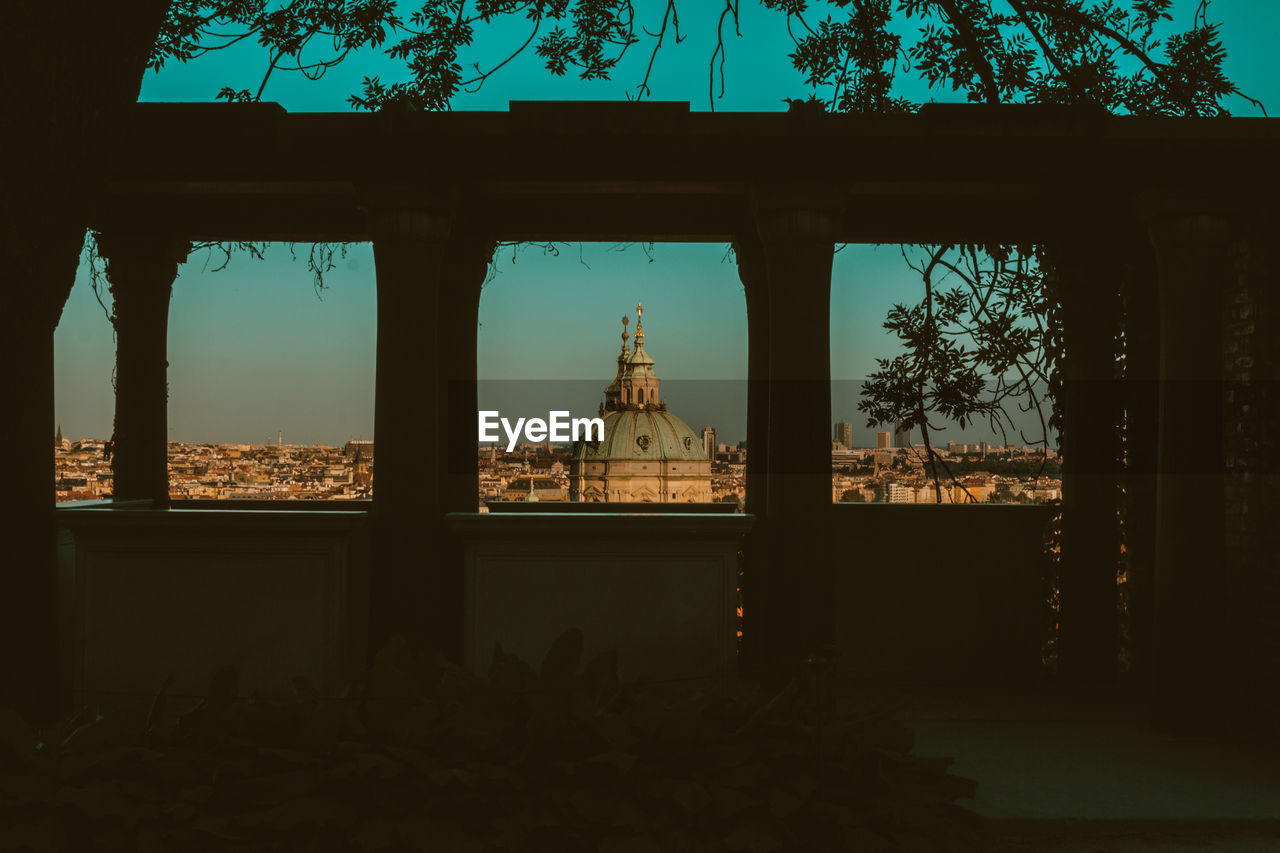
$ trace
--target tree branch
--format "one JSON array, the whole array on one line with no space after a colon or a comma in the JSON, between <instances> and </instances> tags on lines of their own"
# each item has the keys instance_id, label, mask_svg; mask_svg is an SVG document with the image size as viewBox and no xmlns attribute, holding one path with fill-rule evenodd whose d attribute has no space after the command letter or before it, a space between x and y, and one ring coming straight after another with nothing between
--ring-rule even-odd
<instances>
[{"instance_id":1,"label":"tree branch","mask_svg":"<svg viewBox=\"0 0 1280 853\"><path fill-rule=\"evenodd\" d=\"M978 45L977 37L969 21L958 8L954 0L936 0L937 4L941 7L965 45L966 51L969 55L972 63L982 82L986 102L993 105L1001 103L999 90L992 67Z\"/></svg>"}]
</instances>

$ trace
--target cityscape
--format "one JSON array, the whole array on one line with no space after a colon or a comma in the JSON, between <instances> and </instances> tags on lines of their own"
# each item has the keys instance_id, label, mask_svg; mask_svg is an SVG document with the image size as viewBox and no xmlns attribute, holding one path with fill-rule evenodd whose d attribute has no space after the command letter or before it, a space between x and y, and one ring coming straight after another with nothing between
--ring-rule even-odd
<instances>
[{"instance_id":1,"label":"cityscape","mask_svg":"<svg viewBox=\"0 0 1280 853\"><path fill-rule=\"evenodd\" d=\"M923 445L904 445L902 433L878 432L877 447L851 447L839 439L852 435L849 423L835 423L832 447L832 501L837 502L876 503L1048 503L1061 497L1060 467L1055 451L1026 446L949 443L934 449L952 473L940 472L940 489L930 476ZM369 500L373 494L374 442L357 438L335 445L296 445L283 443L283 436L274 444L204 444L173 441L168 448L171 500ZM510 454L492 444L479 446L478 510L486 512L489 502L570 501L571 444L522 443ZM112 495L112 471L105 438L66 439L59 432L55 440L56 492L58 502L98 500ZM701 429L703 451L710 460L711 495L714 502L745 504L748 449L746 441L733 446L717 442L713 426Z\"/></svg>"},{"instance_id":2,"label":"cityscape","mask_svg":"<svg viewBox=\"0 0 1280 853\"><path fill-rule=\"evenodd\" d=\"M546 440L519 442L508 426L508 442L484 427L496 422L497 411L479 411L477 511L537 502L640 504L732 504L737 511L745 510L748 443L720 443L714 425L696 431L667 406L655 360L646 347L643 304L636 303L634 334L630 316L623 316L613 379L603 390L598 412L600 431L569 443ZM853 424L840 420L833 425L831 447L832 501L855 503L1049 503L1061 497L1057 452L1043 447L948 443L944 448L912 444L912 431L903 424L875 434L875 447L855 447ZM169 500L366 500L372 497L375 448L371 440L351 439L340 445L289 445L279 429L275 444L168 443ZM113 476L105 439L67 440L59 426L55 436L57 501L96 500L111 495Z\"/></svg>"}]
</instances>

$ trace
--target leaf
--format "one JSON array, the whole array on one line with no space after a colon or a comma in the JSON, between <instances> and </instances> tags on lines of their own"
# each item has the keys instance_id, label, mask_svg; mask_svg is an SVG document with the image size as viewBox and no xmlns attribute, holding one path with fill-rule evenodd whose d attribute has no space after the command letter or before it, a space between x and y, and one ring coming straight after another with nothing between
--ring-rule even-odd
<instances>
[{"instance_id":1,"label":"leaf","mask_svg":"<svg viewBox=\"0 0 1280 853\"><path fill-rule=\"evenodd\" d=\"M632 836L610 836L601 840L598 849L599 853L664 853L664 849L651 838L646 836L630 835Z\"/></svg>"},{"instance_id":2,"label":"leaf","mask_svg":"<svg viewBox=\"0 0 1280 853\"><path fill-rule=\"evenodd\" d=\"M92 819L108 819L131 826L143 818L154 818L158 812L153 805L135 801L124 795L116 783L107 781L90 782L83 787L74 787L68 786L61 789L58 796L59 802L73 807L86 817Z\"/></svg>"},{"instance_id":3,"label":"leaf","mask_svg":"<svg viewBox=\"0 0 1280 853\"><path fill-rule=\"evenodd\" d=\"M782 849L782 843L769 825L759 820L748 820L736 826L724 839L725 848L732 853L769 853L773 851Z\"/></svg>"},{"instance_id":4,"label":"leaf","mask_svg":"<svg viewBox=\"0 0 1280 853\"><path fill-rule=\"evenodd\" d=\"M153 700L145 725L144 734L150 734L155 730L163 718L166 706L168 693L173 681L173 675L167 675Z\"/></svg>"},{"instance_id":5,"label":"leaf","mask_svg":"<svg viewBox=\"0 0 1280 853\"><path fill-rule=\"evenodd\" d=\"M304 676L296 675L291 679L291 683L298 698L304 702L310 702L315 701L319 698L319 694L311 680Z\"/></svg>"},{"instance_id":6,"label":"leaf","mask_svg":"<svg viewBox=\"0 0 1280 853\"><path fill-rule=\"evenodd\" d=\"M583 674L583 682L597 704L606 702L613 697L618 689L619 681L616 649L610 649L598 655L586 664Z\"/></svg>"},{"instance_id":7,"label":"leaf","mask_svg":"<svg viewBox=\"0 0 1280 853\"><path fill-rule=\"evenodd\" d=\"M610 751L595 755L586 760L590 765L612 768L619 777L626 775L635 764L637 756L633 754L619 751Z\"/></svg>"},{"instance_id":8,"label":"leaf","mask_svg":"<svg viewBox=\"0 0 1280 853\"><path fill-rule=\"evenodd\" d=\"M396 826L399 836L411 849L427 851L448 851L455 853L481 853L483 846L475 836L465 830L439 818L425 817L399 821Z\"/></svg>"},{"instance_id":9,"label":"leaf","mask_svg":"<svg viewBox=\"0 0 1280 853\"><path fill-rule=\"evenodd\" d=\"M0 707L0 770L15 771L27 768L37 761L38 755L33 732L16 710L8 707Z\"/></svg>"},{"instance_id":10,"label":"leaf","mask_svg":"<svg viewBox=\"0 0 1280 853\"><path fill-rule=\"evenodd\" d=\"M539 675L544 683L556 683L565 682L577 672L583 649L583 634L579 628L571 628L557 637L542 664Z\"/></svg>"},{"instance_id":11,"label":"leaf","mask_svg":"<svg viewBox=\"0 0 1280 853\"><path fill-rule=\"evenodd\" d=\"M204 704L210 710L216 712L223 710L233 702L237 694L238 688L238 673L233 665L227 664L218 668L210 682Z\"/></svg>"},{"instance_id":12,"label":"leaf","mask_svg":"<svg viewBox=\"0 0 1280 853\"><path fill-rule=\"evenodd\" d=\"M711 797L703 783L686 779L668 779L663 781L662 787L666 795L676 802L685 813L692 816L700 813L711 803Z\"/></svg>"}]
</instances>

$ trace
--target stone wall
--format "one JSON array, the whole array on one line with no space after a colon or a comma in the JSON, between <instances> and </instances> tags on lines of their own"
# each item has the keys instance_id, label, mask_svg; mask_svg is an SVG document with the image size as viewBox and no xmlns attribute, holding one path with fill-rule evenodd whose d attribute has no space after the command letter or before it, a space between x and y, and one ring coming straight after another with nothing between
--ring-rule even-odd
<instances>
[{"instance_id":1,"label":"stone wall","mask_svg":"<svg viewBox=\"0 0 1280 853\"><path fill-rule=\"evenodd\" d=\"M1280 576L1280 522L1280 465L1276 434L1280 424L1280 336L1275 325L1280 318L1280 274L1273 249L1278 235L1255 226L1232 245L1230 253L1230 273L1224 305L1224 387L1225 537L1226 671L1229 675L1231 708L1260 723L1280 713Z\"/></svg>"}]
</instances>

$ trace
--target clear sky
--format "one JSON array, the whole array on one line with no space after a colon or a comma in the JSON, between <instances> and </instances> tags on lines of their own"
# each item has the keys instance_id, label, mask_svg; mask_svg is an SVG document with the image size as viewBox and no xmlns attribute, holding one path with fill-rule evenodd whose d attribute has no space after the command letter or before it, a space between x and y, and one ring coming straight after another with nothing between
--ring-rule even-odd
<instances>
[{"instance_id":1,"label":"clear sky","mask_svg":"<svg viewBox=\"0 0 1280 853\"><path fill-rule=\"evenodd\" d=\"M307 271L303 245L296 261L285 245L276 245L260 260L237 256L222 272L211 271L221 261L196 254L180 270L171 305L169 332L170 437L178 441L261 442L283 431L287 443L335 443L372 435L376 327L373 254L369 245L352 245L318 297ZM746 318L742 288L723 245L661 244L648 254L639 246L589 244L550 255L535 247L501 254L480 302L479 360L483 396L502 404L508 379L568 382L583 396L612 378L623 313L634 319L636 300L645 304L646 339L672 410L694 426L715 425L723 441L745 438ZM872 444L871 431L856 410L856 382L895 349L881 325L891 303L916 300L920 286L894 247L850 246L836 255L831 308L833 417L855 423L855 443ZM56 415L68 437L109 437L112 421L113 332L82 268L56 334ZM792 46L779 16L748 0L742 3L741 41L727 32L726 90L716 110L782 110L785 98L808 93L786 57ZM637 43L609 83L551 78L531 50L498 73L478 92L456 97L453 109L505 109L511 99L622 99L641 79L649 48ZM1214 0L1212 12L1224 25L1228 73L1241 89L1280 110L1273 36L1280 31L1280 0ZM681 5L683 43L663 46L650 81L653 99L690 101L692 110L708 110L708 63L715 40L716 3L696 2ZM145 76L141 99L149 101L210 101L223 85L256 90L265 64L258 46L244 42L233 49ZM402 80L401 65L375 53L350 58L317 83L277 73L263 94L291 111L347 111L346 97L367 74ZM485 64L502 54L488 45L518 45L528 34L518 22L478 35L475 59ZM903 75L901 93L915 100L954 100L950 92L929 93L912 75ZM646 23L662 4L637 2L637 10ZM1178 0L1179 25L1188 20L1195 0ZM1256 114L1242 101L1230 106L1238 115ZM970 441L992 437L983 429L965 434ZM939 438L961 438L954 428Z\"/></svg>"}]
</instances>

